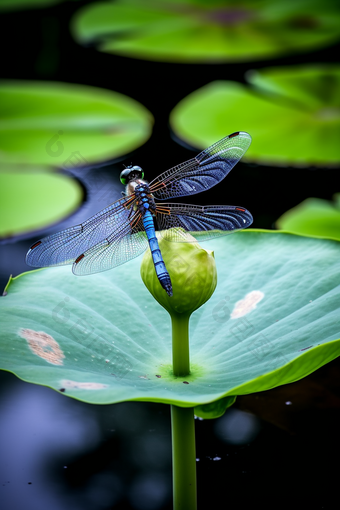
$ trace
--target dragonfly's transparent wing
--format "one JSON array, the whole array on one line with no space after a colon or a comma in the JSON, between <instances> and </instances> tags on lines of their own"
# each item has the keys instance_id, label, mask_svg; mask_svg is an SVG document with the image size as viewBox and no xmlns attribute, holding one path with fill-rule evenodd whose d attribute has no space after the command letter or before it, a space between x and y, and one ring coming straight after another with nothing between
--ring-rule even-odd
<instances>
[{"instance_id":1,"label":"dragonfly's transparent wing","mask_svg":"<svg viewBox=\"0 0 340 510\"><path fill-rule=\"evenodd\" d=\"M73 263L78 256L105 239L109 236L117 235L117 238L127 235L124 228L130 229L134 222L135 213L133 209L134 197L129 196L122 198L96 214L81 224L56 233L44 238L32 245L26 256L26 261L28 265L35 267L43 267L69 264Z\"/></svg>"},{"instance_id":2,"label":"dragonfly's transparent wing","mask_svg":"<svg viewBox=\"0 0 340 510\"><path fill-rule=\"evenodd\" d=\"M124 236L124 230L121 231L119 236L115 235L109 237L86 251L75 260L72 269L74 274L79 275L87 275L111 269L128 261L140 255L148 247L148 241L145 231L141 231L142 224L140 215L140 220L131 230L126 224L125 232L127 232Z\"/></svg>"},{"instance_id":3,"label":"dragonfly's transparent wing","mask_svg":"<svg viewBox=\"0 0 340 510\"><path fill-rule=\"evenodd\" d=\"M163 173L155 179L149 185L152 193L156 199L163 200L178 197L196 194L206 190L216 185L225 177L241 158L247 150L251 142L251 138L249 134L245 132L238 132L230 135L217 142L203 151L194 158L172 168Z\"/></svg>"},{"instance_id":4,"label":"dragonfly's transparent wing","mask_svg":"<svg viewBox=\"0 0 340 510\"><path fill-rule=\"evenodd\" d=\"M247 210L241 207L235 206L201 206L185 204L167 204L157 206L156 213L157 224L160 232L158 233L168 240L179 242L187 242L191 239L182 235L181 228L188 232L198 240L203 241L231 233L249 227L252 223L253 219L251 213ZM166 232L167 229L172 229L170 232Z\"/></svg>"}]
</instances>

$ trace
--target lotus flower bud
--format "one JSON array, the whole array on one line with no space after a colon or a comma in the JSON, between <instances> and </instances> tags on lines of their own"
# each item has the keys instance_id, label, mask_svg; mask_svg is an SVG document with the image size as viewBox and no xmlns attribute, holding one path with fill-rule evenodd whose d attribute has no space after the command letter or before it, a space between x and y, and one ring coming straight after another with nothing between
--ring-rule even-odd
<instances>
[{"instance_id":1,"label":"lotus flower bud","mask_svg":"<svg viewBox=\"0 0 340 510\"><path fill-rule=\"evenodd\" d=\"M173 296L169 297L161 285L156 274L150 250L145 253L141 266L141 276L144 283L153 296L169 313L190 314L204 304L211 296L216 288L217 280L217 273L213 251L203 249L191 235L181 229L170 229L162 232L158 235L159 246L172 283ZM177 242L166 240L174 237L174 231L177 238L182 238L182 242Z\"/></svg>"}]
</instances>

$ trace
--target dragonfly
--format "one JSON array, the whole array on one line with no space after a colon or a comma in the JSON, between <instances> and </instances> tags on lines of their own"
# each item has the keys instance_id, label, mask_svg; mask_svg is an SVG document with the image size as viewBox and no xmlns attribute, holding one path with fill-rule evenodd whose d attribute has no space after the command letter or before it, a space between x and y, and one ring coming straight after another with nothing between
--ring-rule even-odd
<instances>
[{"instance_id":1,"label":"dragonfly","mask_svg":"<svg viewBox=\"0 0 340 510\"><path fill-rule=\"evenodd\" d=\"M166 267L159 247L157 235L165 235L167 240L178 242L187 242L188 237L182 235L183 231L201 242L216 237L241 230L250 226L253 220L251 213L243 207L226 205L199 206L189 204L156 202L178 197L189 196L205 191L220 183L246 152L251 142L251 137L248 133L240 131L231 134L212 145L191 159L167 170L149 183L144 180L144 172L140 166L127 166L120 174L121 183L126 186L122 197L81 224L50 235L34 243L27 252L26 259L27 264L34 267L46 267L72 264L72 270L75 275L87 275L111 269L139 256L149 245L158 281L169 296L173 295L171 279ZM155 221L159 229L156 234Z\"/></svg>"}]
</instances>

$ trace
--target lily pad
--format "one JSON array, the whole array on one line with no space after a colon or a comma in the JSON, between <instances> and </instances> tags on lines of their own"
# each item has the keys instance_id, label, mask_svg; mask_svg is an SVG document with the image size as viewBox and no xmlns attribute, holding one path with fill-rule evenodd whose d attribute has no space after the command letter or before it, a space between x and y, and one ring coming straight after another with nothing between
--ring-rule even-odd
<instances>
[{"instance_id":1,"label":"lily pad","mask_svg":"<svg viewBox=\"0 0 340 510\"><path fill-rule=\"evenodd\" d=\"M83 192L79 182L65 175L50 172L43 169L28 173L24 171L6 167L0 169L0 238L8 238L40 229L57 222L69 215L80 205L83 197Z\"/></svg>"},{"instance_id":2,"label":"lily pad","mask_svg":"<svg viewBox=\"0 0 340 510\"><path fill-rule=\"evenodd\" d=\"M174 0L170 1L136 0L118 0L114 2L98 2L82 7L75 16L72 23L72 31L76 40L84 44L94 43L100 51L136 58L159 61L180 62L232 62L256 60L308 50L332 44L340 38L340 5L332 0L326 0L321 3L317 0L300 0L280 1L262 0L258 3L247 0L212 0L208 2L200 0Z\"/></svg>"},{"instance_id":3,"label":"lily pad","mask_svg":"<svg viewBox=\"0 0 340 510\"><path fill-rule=\"evenodd\" d=\"M186 143L203 149L230 131L241 129L251 133L253 142L244 158L245 161L271 165L340 167L340 66L329 64L321 65L300 66L265 69L247 74L250 86L230 81L215 81L197 90L182 100L171 113L170 124L176 135Z\"/></svg>"},{"instance_id":4,"label":"lily pad","mask_svg":"<svg viewBox=\"0 0 340 510\"><path fill-rule=\"evenodd\" d=\"M335 204L329 201L315 198L309 198L302 202L302 203L286 212L277 220L276 224L277 228L299 234L326 237L340 240L340 205L335 202Z\"/></svg>"},{"instance_id":5,"label":"lily pad","mask_svg":"<svg viewBox=\"0 0 340 510\"><path fill-rule=\"evenodd\" d=\"M143 285L139 274L141 256L112 270L86 277L75 277L67 266L32 271L11 279L1 300L0 368L12 372L25 381L48 386L69 396L90 403L105 404L135 400L167 403L185 407L200 406L228 397L261 391L298 380L340 355L340 287L337 276L340 272L340 245L338 241L303 237L281 232L249 230L208 242L206 248L215 250L219 284L211 300L193 314L190 325L191 373L185 377L174 377L171 366L171 332L169 315L154 300ZM233 398L224 400L228 406Z\"/></svg>"},{"instance_id":6,"label":"lily pad","mask_svg":"<svg viewBox=\"0 0 340 510\"><path fill-rule=\"evenodd\" d=\"M39 164L71 168L109 160L123 155L139 147L150 137L153 123L153 118L150 112L139 103L128 97L112 91L93 87L54 82L0 81L0 133L1 141L0 162L12 163Z\"/></svg>"}]
</instances>

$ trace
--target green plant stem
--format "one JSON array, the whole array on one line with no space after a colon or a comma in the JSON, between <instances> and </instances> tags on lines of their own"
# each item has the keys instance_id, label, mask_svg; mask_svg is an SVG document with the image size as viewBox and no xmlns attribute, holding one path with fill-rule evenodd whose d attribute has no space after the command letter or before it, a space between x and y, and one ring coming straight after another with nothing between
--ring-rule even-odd
<instances>
[{"instance_id":1,"label":"green plant stem","mask_svg":"<svg viewBox=\"0 0 340 510\"><path fill-rule=\"evenodd\" d=\"M173 479L173 506L174 510L196 510L197 506L196 485L196 462L195 437L194 408L184 408L171 405L172 445ZM171 313L172 325L172 344L173 372L175 376L187 376L190 372L189 343L189 319L191 314L179 314Z\"/></svg>"},{"instance_id":2,"label":"green plant stem","mask_svg":"<svg viewBox=\"0 0 340 510\"><path fill-rule=\"evenodd\" d=\"M189 319L191 314L179 314L171 313L172 327L172 350L173 372L175 376L187 376L190 372L189 345Z\"/></svg>"},{"instance_id":3,"label":"green plant stem","mask_svg":"<svg viewBox=\"0 0 340 510\"><path fill-rule=\"evenodd\" d=\"M173 510L197 510L196 482L196 462L195 437L194 408L182 408L171 404L172 447L173 477Z\"/></svg>"}]
</instances>

